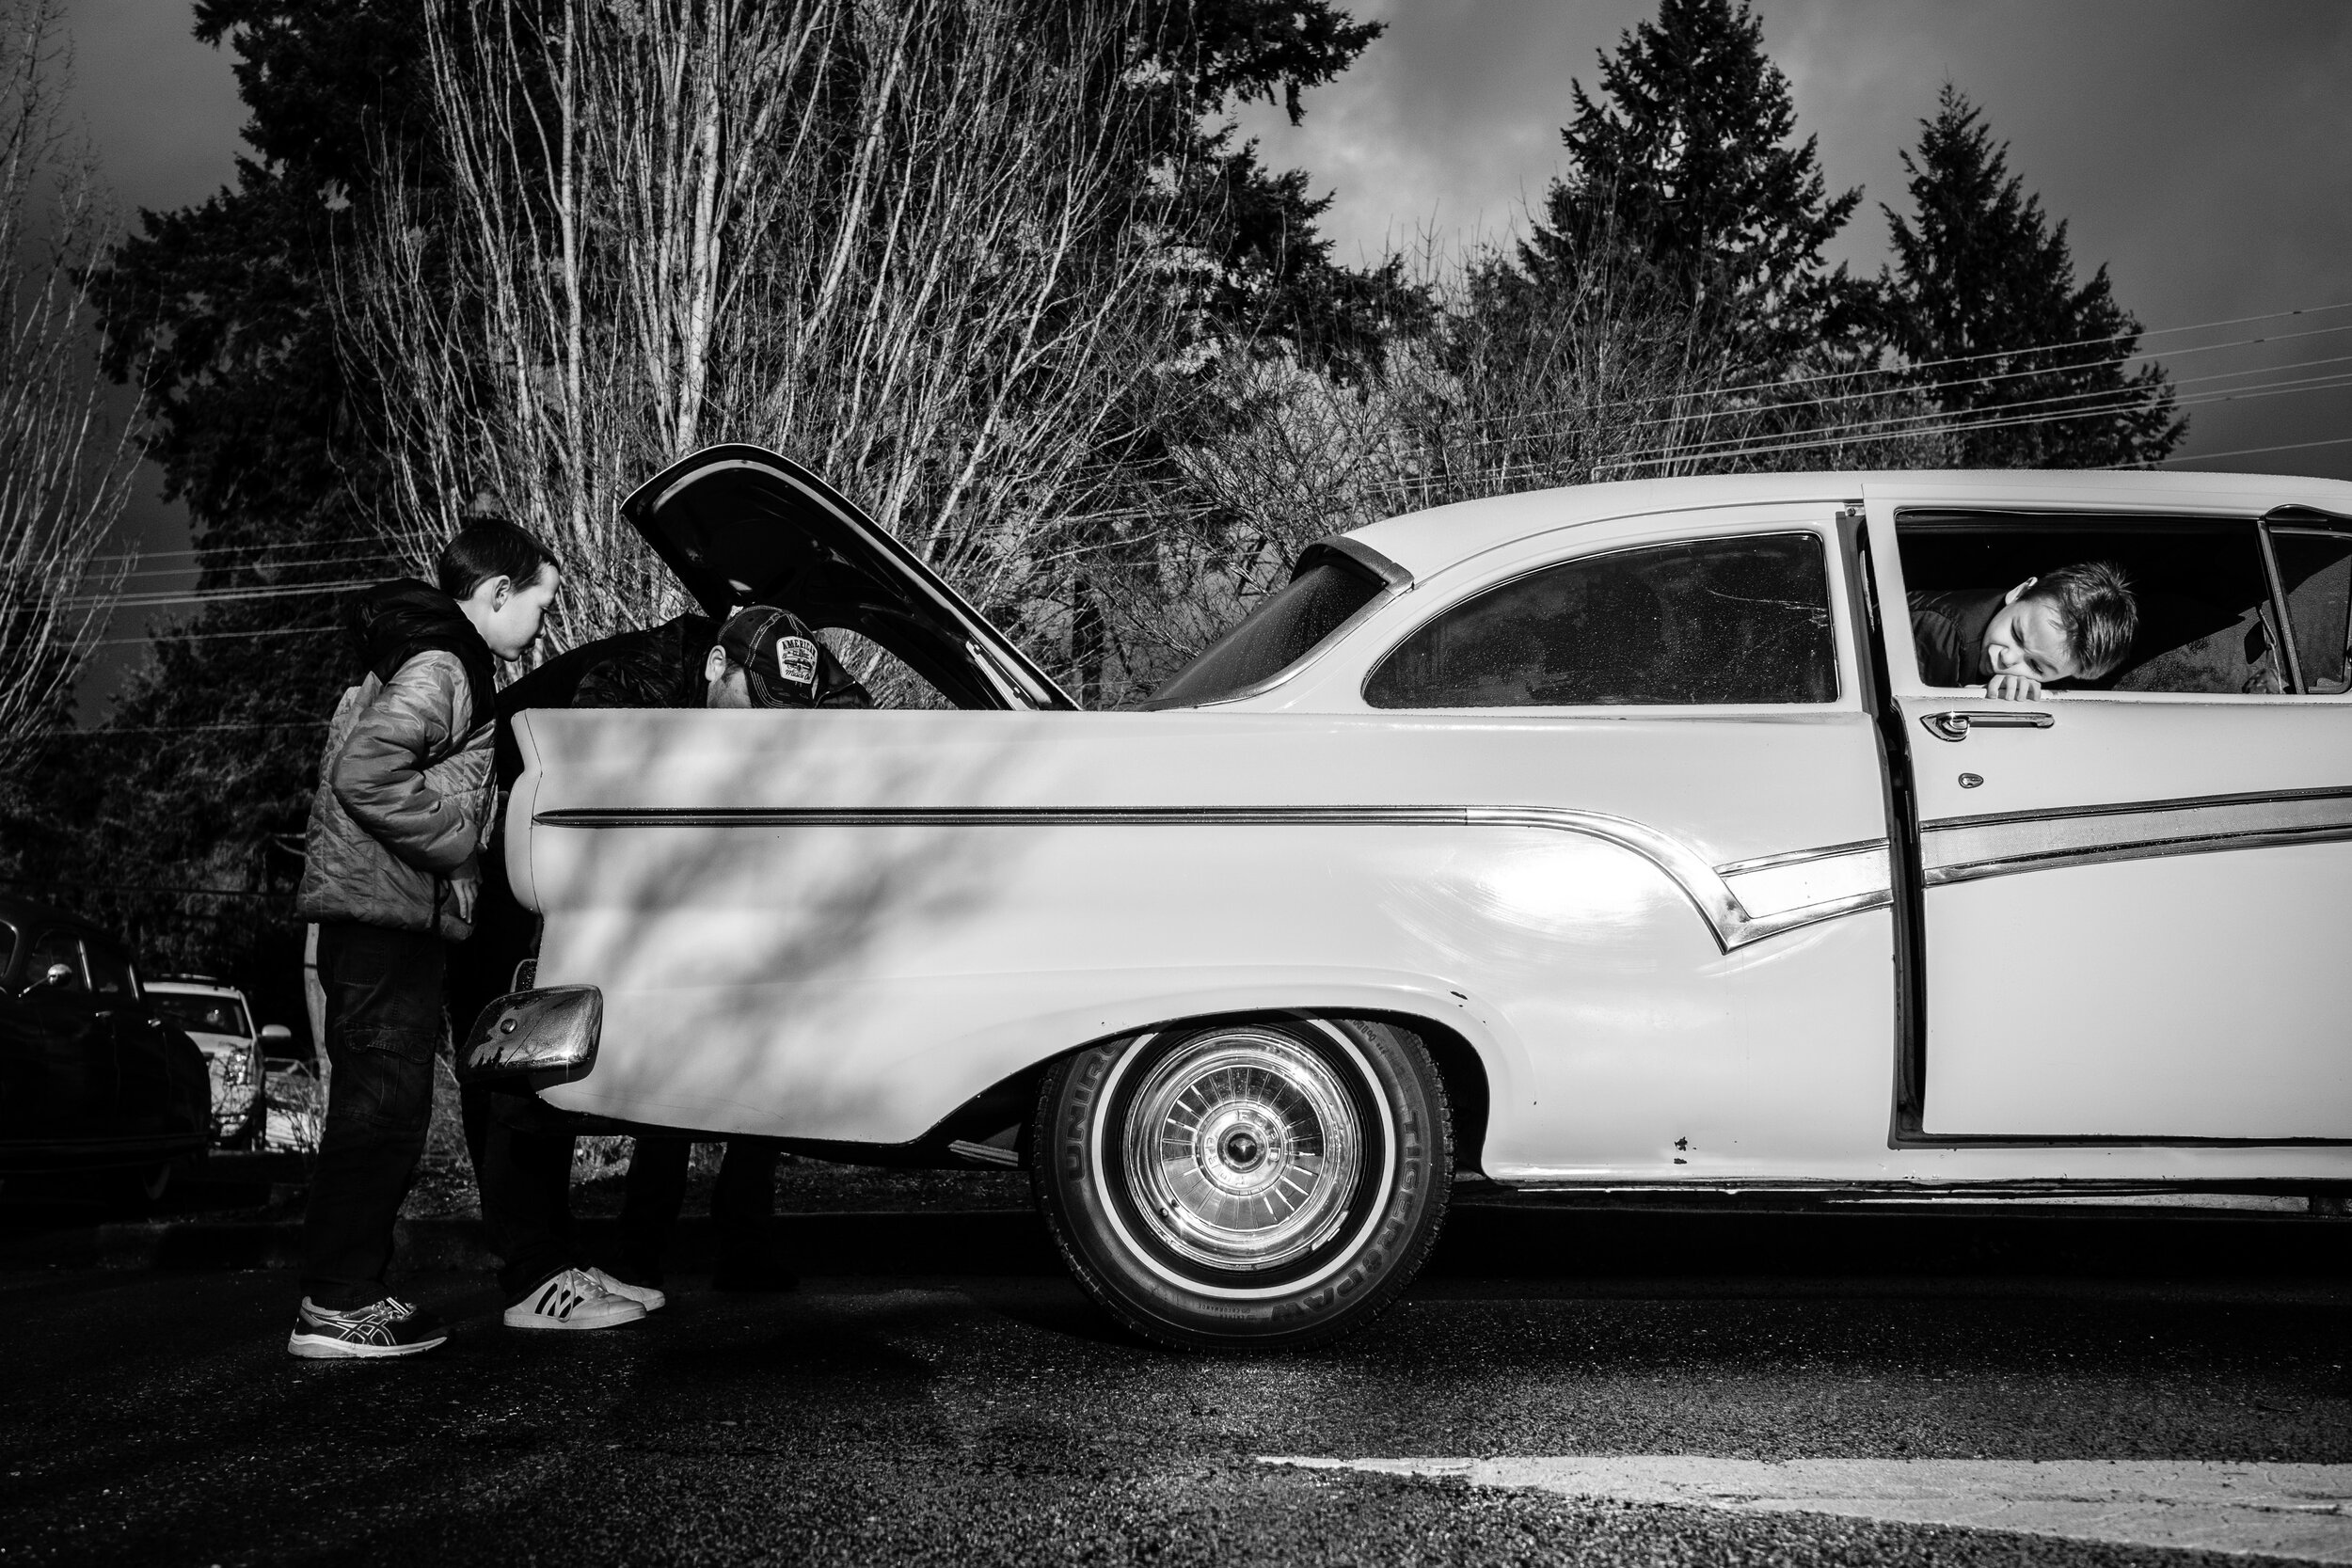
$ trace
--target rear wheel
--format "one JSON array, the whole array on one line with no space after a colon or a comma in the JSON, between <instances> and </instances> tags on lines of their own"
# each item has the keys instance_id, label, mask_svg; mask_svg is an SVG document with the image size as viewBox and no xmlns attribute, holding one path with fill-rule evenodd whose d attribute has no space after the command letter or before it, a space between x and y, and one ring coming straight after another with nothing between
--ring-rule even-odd
<instances>
[{"instance_id":1,"label":"rear wheel","mask_svg":"<svg viewBox=\"0 0 2352 1568\"><path fill-rule=\"evenodd\" d=\"M1282 1018L1181 1027L1081 1052L1047 1076L1035 1127L1034 1178L1041 1205L1073 1273L1100 1304L1136 1333L1185 1348L1266 1348L1310 1344L1355 1328L1388 1305L1415 1275L1435 1243L1450 1194L1453 1151L1442 1082L1417 1039L1383 1024L1345 1020Z\"/></svg>"}]
</instances>

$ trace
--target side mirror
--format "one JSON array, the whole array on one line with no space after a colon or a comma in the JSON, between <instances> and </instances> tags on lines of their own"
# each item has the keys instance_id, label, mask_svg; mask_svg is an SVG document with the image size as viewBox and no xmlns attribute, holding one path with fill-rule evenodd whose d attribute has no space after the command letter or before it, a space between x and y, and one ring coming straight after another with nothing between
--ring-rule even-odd
<instances>
[{"instance_id":1,"label":"side mirror","mask_svg":"<svg viewBox=\"0 0 2352 1568\"><path fill-rule=\"evenodd\" d=\"M259 1039L264 1046L290 1043L292 1039L292 1032L286 1025L273 1024L264 1024L260 1031Z\"/></svg>"},{"instance_id":2,"label":"side mirror","mask_svg":"<svg viewBox=\"0 0 2352 1568\"><path fill-rule=\"evenodd\" d=\"M50 964L43 972L39 983L40 987L70 987L76 978L75 970L70 965L60 961Z\"/></svg>"}]
</instances>

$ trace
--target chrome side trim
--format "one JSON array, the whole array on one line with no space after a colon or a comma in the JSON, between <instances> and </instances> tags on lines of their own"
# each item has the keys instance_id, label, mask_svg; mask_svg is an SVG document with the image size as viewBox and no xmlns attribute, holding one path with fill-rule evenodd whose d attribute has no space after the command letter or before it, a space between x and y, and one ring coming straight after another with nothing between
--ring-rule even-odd
<instances>
[{"instance_id":1,"label":"chrome side trim","mask_svg":"<svg viewBox=\"0 0 2352 1568\"><path fill-rule=\"evenodd\" d=\"M1932 820L1923 824L1922 851L1926 883L1931 886L2068 866L2352 839L2352 788L2194 798Z\"/></svg>"},{"instance_id":2,"label":"chrome side trim","mask_svg":"<svg viewBox=\"0 0 2352 1568\"><path fill-rule=\"evenodd\" d=\"M1749 906L1731 879L1677 839L1629 819L1561 808L1515 806L1340 806L748 808L560 809L534 814L533 826L572 829L823 827L1323 826L1491 827L1565 832L1607 841L1646 858L1679 887L1725 953L1813 923L1885 905L1889 900L1884 841L1842 845L1735 865L1743 886L1772 900L1760 911Z\"/></svg>"}]
</instances>

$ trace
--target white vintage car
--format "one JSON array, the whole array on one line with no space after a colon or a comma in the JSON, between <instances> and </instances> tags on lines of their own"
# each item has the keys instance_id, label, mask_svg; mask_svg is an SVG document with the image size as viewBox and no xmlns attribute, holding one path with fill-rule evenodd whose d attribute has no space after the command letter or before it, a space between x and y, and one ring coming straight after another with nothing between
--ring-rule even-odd
<instances>
[{"instance_id":1,"label":"white vintage car","mask_svg":"<svg viewBox=\"0 0 2352 1568\"><path fill-rule=\"evenodd\" d=\"M1183 1345L1301 1343L1353 1326L1396 1295L1428 1254L1457 1171L1513 1187L1930 1192L2217 1187L2329 1193L2352 1181L2352 1033L2340 968L2352 928L2352 484L2270 477L2129 473L1824 473L1596 484L1461 504L1380 523L1311 546L1290 581L1135 712L1081 713L1030 661L838 494L783 458L736 446L682 461L633 497L628 512L707 610L764 601L877 641L961 711L525 711L514 722L523 766L504 823L512 887L544 919L533 988L491 1006L469 1040L469 1076L523 1075L548 1104L627 1125L775 1135L838 1158L1023 1164L1077 1278L1135 1330ZM2142 629L2128 662L2109 678L2028 704L1922 682L1906 594L2009 586L2059 563L2118 562L2138 588Z\"/></svg>"}]
</instances>

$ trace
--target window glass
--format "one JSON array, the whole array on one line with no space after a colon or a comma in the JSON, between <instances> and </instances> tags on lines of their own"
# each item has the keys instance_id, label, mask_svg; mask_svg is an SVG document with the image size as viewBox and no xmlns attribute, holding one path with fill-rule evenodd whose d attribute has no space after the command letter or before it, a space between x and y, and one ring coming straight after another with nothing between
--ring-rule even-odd
<instances>
[{"instance_id":1,"label":"window glass","mask_svg":"<svg viewBox=\"0 0 2352 1568\"><path fill-rule=\"evenodd\" d=\"M0 921L0 980L5 980L13 962L19 939L17 931L13 926L4 921Z\"/></svg>"},{"instance_id":2,"label":"window glass","mask_svg":"<svg viewBox=\"0 0 2352 1568\"><path fill-rule=\"evenodd\" d=\"M86 959L92 989L97 994L126 1000L134 993L131 966L126 957L100 943L86 944Z\"/></svg>"},{"instance_id":3,"label":"window glass","mask_svg":"<svg viewBox=\"0 0 2352 1568\"><path fill-rule=\"evenodd\" d=\"M1387 657L1365 687L1366 701L1381 708L1494 707L1540 705L1827 703L1836 694L1836 660L1824 549L1818 534L1792 532L1691 542L1623 550L1552 566L1488 591L1422 626Z\"/></svg>"},{"instance_id":4,"label":"window glass","mask_svg":"<svg viewBox=\"0 0 2352 1568\"><path fill-rule=\"evenodd\" d=\"M51 930L41 934L34 944L25 974L26 985L40 985L51 965L62 963L72 971L72 978L52 989L80 992L87 990L81 941L70 931Z\"/></svg>"},{"instance_id":5,"label":"window glass","mask_svg":"<svg viewBox=\"0 0 2352 1568\"><path fill-rule=\"evenodd\" d=\"M1305 657L1382 590L1379 581L1354 564L1326 558L1263 600L1253 610L1153 692L1152 706L1192 705L1226 698L1271 677Z\"/></svg>"},{"instance_id":6,"label":"window glass","mask_svg":"<svg viewBox=\"0 0 2352 1568\"><path fill-rule=\"evenodd\" d=\"M957 705L896 654L871 639L844 627L816 627L818 636L854 678L865 687L877 708L910 709L953 709Z\"/></svg>"},{"instance_id":7,"label":"window glass","mask_svg":"<svg viewBox=\"0 0 2352 1568\"><path fill-rule=\"evenodd\" d=\"M2347 691L2347 643L2352 643L2352 536L2323 532L2276 531L2272 546L2288 603L2288 613L2306 690L2315 694L2333 694Z\"/></svg>"},{"instance_id":8,"label":"window glass","mask_svg":"<svg viewBox=\"0 0 2352 1568\"><path fill-rule=\"evenodd\" d=\"M186 1031L249 1037L253 1034L244 1008L235 998L150 990L148 1000L167 1023Z\"/></svg>"},{"instance_id":9,"label":"window glass","mask_svg":"<svg viewBox=\"0 0 2352 1568\"><path fill-rule=\"evenodd\" d=\"M1898 536L1907 594L1915 615L1924 598L1939 595L1947 610L1971 600L1995 604L2013 586L2064 565L2106 561L2121 569L2135 594L2138 624L2133 645L2122 665L2103 678L2071 682L2064 689L2211 694L2276 693L2289 690L2283 650L2272 610L2256 526L2249 520L1984 513L1905 513L1898 517ZM1981 672L1961 685L1980 684Z\"/></svg>"}]
</instances>

